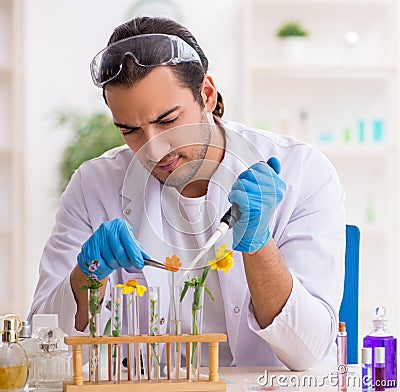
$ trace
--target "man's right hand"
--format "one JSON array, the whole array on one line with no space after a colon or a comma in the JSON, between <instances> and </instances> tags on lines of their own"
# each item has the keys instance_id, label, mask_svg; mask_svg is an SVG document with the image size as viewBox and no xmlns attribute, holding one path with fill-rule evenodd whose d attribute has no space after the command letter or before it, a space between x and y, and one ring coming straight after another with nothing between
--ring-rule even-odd
<instances>
[{"instance_id":1,"label":"man's right hand","mask_svg":"<svg viewBox=\"0 0 400 392\"><path fill-rule=\"evenodd\" d=\"M280 163L277 158L272 157L266 162L257 162L239 175L237 181L233 184L232 189L228 196L231 203L236 203L239 207L241 214L239 221L233 227L233 249L242 252L250 253L258 250L266 245L271 237L271 233L269 227L270 221L277 207L283 198L286 190L286 186L282 179L277 175L280 173Z\"/></svg>"},{"instance_id":2,"label":"man's right hand","mask_svg":"<svg viewBox=\"0 0 400 392\"><path fill-rule=\"evenodd\" d=\"M95 274L99 280L104 279L115 270L123 268L131 268L142 269L144 266L144 258L150 258L144 251L142 246L136 239L133 234L133 229L122 219L118 218L104 223L103 223L84 244L81 251L77 257L79 267L85 275ZM88 269L93 260L98 260L97 270L92 272Z\"/></svg>"}]
</instances>

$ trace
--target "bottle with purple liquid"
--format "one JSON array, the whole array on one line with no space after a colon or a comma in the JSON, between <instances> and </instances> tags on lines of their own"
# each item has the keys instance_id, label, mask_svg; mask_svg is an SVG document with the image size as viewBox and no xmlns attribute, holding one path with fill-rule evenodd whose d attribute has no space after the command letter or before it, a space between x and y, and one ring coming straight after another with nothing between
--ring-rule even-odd
<instances>
[{"instance_id":1,"label":"bottle with purple liquid","mask_svg":"<svg viewBox=\"0 0 400 392\"><path fill-rule=\"evenodd\" d=\"M385 347L385 372L386 388L392 388L397 387L397 339L388 331L387 326L388 321L385 317L386 312L385 308L381 306L377 306L374 310L373 329L363 340L363 347L370 347L372 350L372 363L374 367L375 365L374 351L375 347ZM373 379L373 386L375 381L374 371L372 375Z\"/></svg>"}]
</instances>

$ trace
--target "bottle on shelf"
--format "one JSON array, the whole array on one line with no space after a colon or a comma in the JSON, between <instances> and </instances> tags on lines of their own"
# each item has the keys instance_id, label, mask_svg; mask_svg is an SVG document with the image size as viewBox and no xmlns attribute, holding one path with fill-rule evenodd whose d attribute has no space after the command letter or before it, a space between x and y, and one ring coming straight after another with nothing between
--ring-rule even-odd
<instances>
[{"instance_id":1,"label":"bottle on shelf","mask_svg":"<svg viewBox=\"0 0 400 392\"><path fill-rule=\"evenodd\" d=\"M299 113L299 121L298 134L298 138L302 141L309 143L311 143L312 142L309 131L309 126L308 122L309 118L308 112L305 110L301 110Z\"/></svg>"},{"instance_id":2,"label":"bottle on shelf","mask_svg":"<svg viewBox=\"0 0 400 392\"><path fill-rule=\"evenodd\" d=\"M363 338L363 347L370 347L372 350L372 362L374 369L376 361L374 351L375 347L385 347L385 374L386 388L393 388L397 386L397 340L395 336L389 332L387 327L388 321L385 317L386 313L386 309L382 306L377 306L374 310L374 318L372 321L373 327L371 332ZM373 372L373 385L375 381L375 375Z\"/></svg>"}]
</instances>

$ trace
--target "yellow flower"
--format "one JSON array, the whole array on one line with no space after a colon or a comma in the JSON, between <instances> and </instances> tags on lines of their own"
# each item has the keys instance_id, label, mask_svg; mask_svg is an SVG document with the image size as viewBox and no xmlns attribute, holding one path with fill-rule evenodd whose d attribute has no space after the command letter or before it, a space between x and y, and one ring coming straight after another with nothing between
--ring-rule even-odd
<instances>
[{"instance_id":1,"label":"yellow flower","mask_svg":"<svg viewBox=\"0 0 400 392\"><path fill-rule=\"evenodd\" d=\"M146 290L146 287L138 284L139 283L135 280L129 280L124 284L117 284L116 287L121 288L122 288L122 294L129 294L136 290L136 294L141 298Z\"/></svg>"},{"instance_id":2,"label":"yellow flower","mask_svg":"<svg viewBox=\"0 0 400 392\"><path fill-rule=\"evenodd\" d=\"M174 272L178 272L178 271L182 265L182 263L180 263L180 258L178 257L174 254L170 259L170 257L166 257L166 260L164 264L167 270L173 271Z\"/></svg>"},{"instance_id":3,"label":"yellow flower","mask_svg":"<svg viewBox=\"0 0 400 392\"><path fill-rule=\"evenodd\" d=\"M137 285L136 288L136 294L140 297L142 297L146 291L147 290L145 286L139 285Z\"/></svg>"},{"instance_id":4,"label":"yellow flower","mask_svg":"<svg viewBox=\"0 0 400 392\"><path fill-rule=\"evenodd\" d=\"M226 244L223 244L222 246L218 248L215 258L209 261L208 260L208 265L210 265L212 270L213 269L217 269L218 271L222 270L227 274L228 274L233 265L233 254L232 250L226 250Z\"/></svg>"}]
</instances>

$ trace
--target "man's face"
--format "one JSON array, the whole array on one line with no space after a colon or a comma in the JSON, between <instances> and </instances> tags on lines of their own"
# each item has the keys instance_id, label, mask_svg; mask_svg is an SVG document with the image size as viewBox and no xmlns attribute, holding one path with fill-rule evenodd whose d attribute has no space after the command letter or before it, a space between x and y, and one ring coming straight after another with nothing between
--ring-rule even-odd
<instances>
[{"instance_id":1,"label":"man's face","mask_svg":"<svg viewBox=\"0 0 400 392\"><path fill-rule=\"evenodd\" d=\"M119 129L126 143L137 155L143 165L161 182L167 185L178 187L188 183L195 176L207 155L212 129L206 114L206 109L202 109L190 90L181 86L170 67L157 67L131 88L127 88L119 86L107 86L105 90L106 99L112 113L114 122Z\"/></svg>"}]
</instances>

